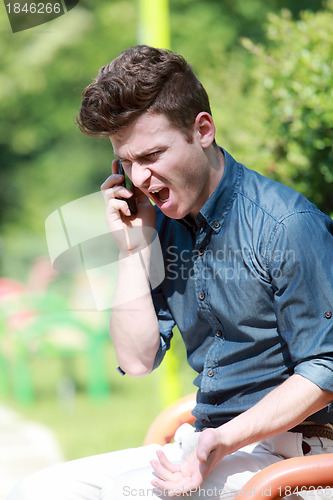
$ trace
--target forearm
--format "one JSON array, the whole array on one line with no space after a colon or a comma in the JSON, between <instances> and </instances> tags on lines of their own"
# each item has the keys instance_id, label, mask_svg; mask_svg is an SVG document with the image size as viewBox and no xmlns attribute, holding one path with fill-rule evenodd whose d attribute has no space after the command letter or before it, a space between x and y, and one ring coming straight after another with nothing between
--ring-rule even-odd
<instances>
[{"instance_id":1,"label":"forearm","mask_svg":"<svg viewBox=\"0 0 333 500\"><path fill-rule=\"evenodd\" d=\"M136 377L144 375L151 371L160 342L158 323L151 296L148 272L150 255L148 249L143 250L132 254L120 255L119 264L118 279L114 297L110 321L110 334L113 341L119 365L127 373Z\"/></svg>"},{"instance_id":2,"label":"forearm","mask_svg":"<svg viewBox=\"0 0 333 500\"><path fill-rule=\"evenodd\" d=\"M333 394L322 390L311 381L299 375L293 375L285 381L285 382L265 396L262 400L250 409L222 426L218 430L219 440L223 445L227 454L231 453L246 445L272 436L286 431L304 420L310 415L328 405L333 399Z\"/></svg>"}]
</instances>

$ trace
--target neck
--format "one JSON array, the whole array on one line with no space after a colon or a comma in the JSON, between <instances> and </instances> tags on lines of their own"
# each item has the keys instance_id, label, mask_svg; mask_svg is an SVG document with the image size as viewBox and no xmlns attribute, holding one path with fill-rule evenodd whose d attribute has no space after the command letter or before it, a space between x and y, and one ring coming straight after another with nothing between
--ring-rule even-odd
<instances>
[{"instance_id":1,"label":"neck","mask_svg":"<svg viewBox=\"0 0 333 500\"><path fill-rule=\"evenodd\" d=\"M225 159L223 151L217 146L212 145L210 150L206 153L211 166L212 171L211 172L211 176L210 189L209 196L214 192L222 178L224 171L225 163Z\"/></svg>"},{"instance_id":2,"label":"neck","mask_svg":"<svg viewBox=\"0 0 333 500\"><path fill-rule=\"evenodd\" d=\"M222 178L224 171L225 161L224 154L222 150L216 146L211 145L205 152L208 161L209 167L203 192L201 194L201 206L210 197L217 187ZM199 208L196 208L196 210L192 210L189 214L193 220L195 216L199 211Z\"/></svg>"}]
</instances>

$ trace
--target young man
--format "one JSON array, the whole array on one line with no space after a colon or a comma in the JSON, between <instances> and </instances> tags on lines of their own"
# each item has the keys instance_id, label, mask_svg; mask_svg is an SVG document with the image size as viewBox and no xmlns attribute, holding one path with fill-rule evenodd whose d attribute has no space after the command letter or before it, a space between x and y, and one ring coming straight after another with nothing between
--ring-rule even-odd
<instances>
[{"instance_id":1,"label":"young man","mask_svg":"<svg viewBox=\"0 0 333 500\"><path fill-rule=\"evenodd\" d=\"M189 494L195 498L233 498L251 476L266 466L288 457L333 451L333 418L330 404L333 400L333 222L300 194L245 168L215 143L215 129L206 92L184 59L174 53L145 46L138 46L125 51L100 71L95 81L85 89L78 120L81 130L88 135L109 137L116 156L135 185L137 213L131 214L126 200L134 195L121 185L123 178L118 172L117 162L113 161L113 173L102 185L110 231L116 236L120 251L116 304L111 313L110 331L121 370L135 377L145 375L158 366L170 344L173 326L177 323L186 347L189 363L198 373L195 383L198 387L195 430L179 429L175 443L162 448L156 445L83 459L41 472L23 481L10 496L10 500L120 499L126 497ZM151 260L151 241L155 227L161 244L166 275L161 284L152 291L147 273Z\"/></svg>"}]
</instances>

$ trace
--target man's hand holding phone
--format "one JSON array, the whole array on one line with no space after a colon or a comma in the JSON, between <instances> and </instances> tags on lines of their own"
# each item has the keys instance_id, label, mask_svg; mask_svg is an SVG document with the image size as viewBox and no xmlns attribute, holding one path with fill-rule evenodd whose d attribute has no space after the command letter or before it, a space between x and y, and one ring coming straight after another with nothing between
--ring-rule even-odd
<instances>
[{"instance_id":1,"label":"man's hand holding phone","mask_svg":"<svg viewBox=\"0 0 333 500\"><path fill-rule=\"evenodd\" d=\"M126 185L126 179L119 161L115 160L112 163L112 173L101 186L106 205L106 217L107 223L117 242L120 248L121 252L130 252L139 248L143 248L150 244L152 231L155 227L155 210L148 197L131 183ZM146 228L150 229L147 231L143 230ZM132 192L129 188L132 188Z\"/></svg>"},{"instance_id":2,"label":"man's hand holding phone","mask_svg":"<svg viewBox=\"0 0 333 500\"><path fill-rule=\"evenodd\" d=\"M134 195L134 186L132 182L125 173L122 165L120 161L118 160L117 159L118 173L124 176L124 181L120 184L124 187L129 191L133 193L133 196L124 200L128 202L127 203L131 213L131 215L136 215L137 211L136 199Z\"/></svg>"}]
</instances>

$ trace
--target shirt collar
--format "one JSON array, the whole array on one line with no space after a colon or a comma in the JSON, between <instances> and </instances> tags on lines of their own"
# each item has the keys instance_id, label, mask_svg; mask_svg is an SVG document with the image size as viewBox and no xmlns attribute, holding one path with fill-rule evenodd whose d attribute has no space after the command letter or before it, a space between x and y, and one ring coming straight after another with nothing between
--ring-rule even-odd
<instances>
[{"instance_id":1,"label":"shirt collar","mask_svg":"<svg viewBox=\"0 0 333 500\"><path fill-rule=\"evenodd\" d=\"M220 231L225 218L230 210L238 189L242 172L240 164L225 150L222 147L221 149L224 154L225 162L223 175L216 189L215 190L204 204L195 218L196 222L199 227L205 221L215 233Z\"/></svg>"}]
</instances>

